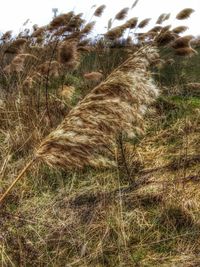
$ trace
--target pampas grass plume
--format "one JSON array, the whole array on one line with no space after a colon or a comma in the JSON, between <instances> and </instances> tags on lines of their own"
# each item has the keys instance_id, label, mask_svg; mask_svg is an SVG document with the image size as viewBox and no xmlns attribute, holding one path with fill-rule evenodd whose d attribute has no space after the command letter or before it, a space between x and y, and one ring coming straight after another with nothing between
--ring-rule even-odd
<instances>
[{"instance_id":1,"label":"pampas grass plume","mask_svg":"<svg viewBox=\"0 0 200 267\"><path fill-rule=\"evenodd\" d=\"M103 13L105 8L106 8L106 5L102 5L100 6L95 10L94 15L94 16L99 17L101 17Z\"/></svg>"},{"instance_id":2,"label":"pampas grass plume","mask_svg":"<svg viewBox=\"0 0 200 267\"><path fill-rule=\"evenodd\" d=\"M68 66L73 63L77 60L77 44L74 42L69 42L65 41L61 43L58 49L58 62L64 65L64 66Z\"/></svg>"},{"instance_id":3,"label":"pampas grass plume","mask_svg":"<svg viewBox=\"0 0 200 267\"><path fill-rule=\"evenodd\" d=\"M176 28L172 29L172 33L173 32L177 34L179 34L184 32L189 28L185 26L177 26L179 27L174 27Z\"/></svg>"},{"instance_id":4,"label":"pampas grass plume","mask_svg":"<svg viewBox=\"0 0 200 267\"><path fill-rule=\"evenodd\" d=\"M116 137L120 132L127 134L127 136L132 137L139 132L143 132L144 123L143 116L149 104L155 99L158 94L157 88L152 81L148 74L147 70L150 65L158 56L157 51L150 47L146 47L138 51L127 60L119 67L111 73L108 78L96 87L74 108L70 112L61 124L44 140L36 151L35 157L53 167L60 167L69 169L76 168L82 168L86 166L101 167L107 167L115 165L114 156Z\"/></svg>"},{"instance_id":5,"label":"pampas grass plume","mask_svg":"<svg viewBox=\"0 0 200 267\"><path fill-rule=\"evenodd\" d=\"M190 16L194 11L194 9L190 8L186 8L182 10L177 14L176 18L179 20L183 20L189 18Z\"/></svg>"},{"instance_id":6,"label":"pampas grass plume","mask_svg":"<svg viewBox=\"0 0 200 267\"><path fill-rule=\"evenodd\" d=\"M130 19L126 22L127 28L132 29L134 29L136 27L138 20L138 19L139 18L135 17Z\"/></svg>"},{"instance_id":7,"label":"pampas grass plume","mask_svg":"<svg viewBox=\"0 0 200 267\"><path fill-rule=\"evenodd\" d=\"M142 28L146 27L149 23L151 19L152 18L148 18L143 20L138 24L138 28Z\"/></svg>"},{"instance_id":8,"label":"pampas grass plume","mask_svg":"<svg viewBox=\"0 0 200 267\"><path fill-rule=\"evenodd\" d=\"M118 12L115 17L116 18L114 19L121 20L125 19L129 10L129 8L124 8Z\"/></svg>"},{"instance_id":9,"label":"pampas grass plume","mask_svg":"<svg viewBox=\"0 0 200 267\"><path fill-rule=\"evenodd\" d=\"M194 38L192 35L188 35L186 36L180 37L173 42L172 47L175 49L187 47L191 46L190 45L191 40Z\"/></svg>"}]
</instances>

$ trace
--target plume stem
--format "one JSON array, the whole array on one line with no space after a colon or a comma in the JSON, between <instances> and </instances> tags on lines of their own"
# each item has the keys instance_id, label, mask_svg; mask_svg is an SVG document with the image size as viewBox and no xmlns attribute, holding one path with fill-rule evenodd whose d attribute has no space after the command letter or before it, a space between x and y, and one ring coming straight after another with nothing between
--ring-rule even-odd
<instances>
[{"instance_id":1,"label":"plume stem","mask_svg":"<svg viewBox=\"0 0 200 267\"><path fill-rule=\"evenodd\" d=\"M17 177L12 183L9 187L0 198L0 204L2 203L5 198L9 193L15 185L23 176L26 172L32 165L36 160L35 156L33 159L29 161L19 174Z\"/></svg>"}]
</instances>

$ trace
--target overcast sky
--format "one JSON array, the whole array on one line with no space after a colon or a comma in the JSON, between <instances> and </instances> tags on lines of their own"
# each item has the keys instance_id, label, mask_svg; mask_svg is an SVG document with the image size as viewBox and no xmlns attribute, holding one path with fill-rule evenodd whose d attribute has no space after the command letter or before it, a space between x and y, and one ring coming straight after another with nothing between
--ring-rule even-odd
<instances>
[{"instance_id":1,"label":"overcast sky","mask_svg":"<svg viewBox=\"0 0 200 267\"><path fill-rule=\"evenodd\" d=\"M108 20L112 17L122 8L129 7L133 4L134 0L114 0L116 1L108 0L76 0L78 1L70 0L1 0L0 8L1 12L0 19L0 31L12 30L17 33L23 29L22 24L29 18L31 22L26 26L30 26L37 23L40 26L47 24L53 17L52 8L58 8L60 14L73 10L77 13L83 12L86 19L89 21L95 8L91 9L92 6L96 4L97 6L104 4L107 6L102 17L97 19L96 30L93 35L103 32ZM152 25L161 13L171 13L171 19L164 24L173 24L174 26L181 25L187 25L190 29L187 33L196 35L200 35L200 29L199 25L200 19L200 0L139 0L137 5L129 14L128 18L137 16L141 19L152 17ZM188 20L175 22L175 16L181 9L190 7L196 10Z\"/></svg>"}]
</instances>

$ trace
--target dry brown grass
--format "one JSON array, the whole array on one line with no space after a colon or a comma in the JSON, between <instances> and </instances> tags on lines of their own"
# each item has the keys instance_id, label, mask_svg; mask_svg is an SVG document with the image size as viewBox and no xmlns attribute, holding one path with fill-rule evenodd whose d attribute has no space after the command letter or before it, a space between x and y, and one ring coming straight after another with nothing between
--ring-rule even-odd
<instances>
[{"instance_id":1,"label":"dry brown grass","mask_svg":"<svg viewBox=\"0 0 200 267\"><path fill-rule=\"evenodd\" d=\"M0 195L8 187L31 156L33 150L43 142L38 152L45 162L75 168L67 171L54 170L43 164L35 164L24 179L14 189L0 208L0 265L5 266L78 266L90 267L141 266L199 266L199 217L200 145L199 140L200 122L199 99L190 95L199 91L199 83L188 76L185 85L190 96L183 95L180 84L174 83L180 98L169 97L174 92L172 88L165 88L168 97L161 97L155 102L157 90L151 78L152 73L156 78L162 74L149 64L158 65L164 63L163 59L156 60L158 56L152 45L178 46L172 49L192 49L190 39L180 47L179 33L175 32L168 26L156 26L147 33L138 33L137 18L126 21L123 25L112 28L114 20L110 19L109 28L111 38L103 38L94 46L86 36L94 29L94 22L84 20L82 15L70 12L59 16L48 25L40 28L36 27L29 33L24 31L15 39L9 31L1 37L2 43L0 47L1 70L8 66L16 66L7 74L1 71L0 109ZM98 85L97 81L86 82L82 74L99 71L107 78ZM121 41L120 37L129 32L125 48L121 49L112 47ZM100 169L88 167L81 170L77 168L87 165L109 167ZM170 54L173 71L175 70L177 58ZM75 61L80 62L75 69L71 67ZM97 17L102 14L99 6ZM116 55L109 58L116 49ZM132 8L139 2L133 2ZM119 66L113 73L114 66ZM169 63L168 56L164 60ZM175 78L183 80L183 76ZM94 82L97 86L92 90Z\"/></svg>"}]
</instances>

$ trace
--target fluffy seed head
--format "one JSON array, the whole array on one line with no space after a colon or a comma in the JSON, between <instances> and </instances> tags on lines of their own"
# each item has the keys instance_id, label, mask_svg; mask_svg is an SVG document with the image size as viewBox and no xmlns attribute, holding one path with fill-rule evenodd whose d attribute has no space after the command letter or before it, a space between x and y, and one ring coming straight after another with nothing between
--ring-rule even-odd
<instances>
[{"instance_id":1,"label":"fluffy seed head","mask_svg":"<svg viewBox=\"0 0 200 267\"><path fill-rule=\"evenodd\" d=\"M179 20L183 20L189 18L190 16L194 11L194 9L190 8L186 8L182 10L177 14L176 18Z\"/></svg>"},{"instance_id":2,"label":"fluffy seed head","mask_svg":"<svg viewBox=\"0 0 200 267\"><path fill-rule=\"evenodd\" d=\"M139 23L138 28L142 28L146 27L149 23L151 19L152 18L148 18L143 20Z\"/></svg>"},{"instance_id":3,"label":"fluffy seed head","mask_svg":"<svg viewBox=\"0 0 200 267\"><path fill-rule=\"evenodd\" d=\"M118 12L115 17L116 18L114 19L121 20L125 19L129 10L129 8L124 8Z\"/></svg>"},{"instance_id":4,"label":"fluffy seed head","mask_svg":"<svg viewBox=\"0 0 200 267\"><path fill-rule=\"evenodd\" d=\"M164 14L161 14L158 18L156 22L156 24L161 24L165 21L169 19L170 15L171 14L162 13Z\"/></svg>"},{"instance_id":5,"label":"fluffy seed head","mask_svg":"<svg viewBox=\"0 0 200 267\"><path fill-rule=\"evenodd\" d=\"M150 47L146 47L133 55L110 75L107 79L96 87L74 108L70 112L64 120L42 143L36 152L36 157L51 166L56 167L60 167L68 169L77 168L82 168L86 166L101 167L107 167L115 165L115 147L116 137L121 131L131 137L138 133L143 132L144 125L143 116L149 104L155 99L158 94L158 90L151 80L147 70L152 61L156 60L158 56L157 51Z\"/></svg>"},{"instance_id":6,"label":"fluffy seed head","mask_svg":"<svg viewBox=\"0 0 200 267\"><path fill-rule=\"evenodd\" d=\"M65 26L70 21L74 15L74 13L73 12L69 12L65 14L62 14L54 18L50 23L50 29L54 29L61 26Z\"/></svg>"},{"instance_id":7,"label":"fluffy seed head","mask_svg":"<svg viewBox=\"0 0 200 267\"><path fill-rule=\"evenodd\" d=\"M177 26L179 27L174 27L176 28L172 29L172 33L173 32L177 34L179 34L184 32L189 28L185 26Z\"/></svg>"},{"instance_id":8,"label":"fluffy seed head","mask_svg":"<svg viewBox=\"0 0 200 267\"><path fill-rule=\"evenodd\" d=\"M101 17L102 13L103 15L104 9L107 7L104 5L99 6L96 10L95 9L94 16L99 17Z\"/></svg>"},{"instance_id":9,"label":"fluffy seed head","mask_svg":"<svg viewBox=\"0 0 200 267\"><path fill-rule=\"evenodd\" d=\"M91 32L93 29L95 25L95 22L94 21L92 22L87 23L81 31L81 34L88 35L90 32L91 34Z\"/></svg>"},{"instance_id":10,"label":"fluffy seed head","mask_svg":"<svg viewBox=\"0 0 200 267\"><path fill-rule=\"evenodd\" d=\"M62 64L67 67L73 63L77 60L77 44L74 42L70 42L64 41L64 43L63 41L59 47L58 52L58 61Z\"/></svg>"},{"instance_id":11,"label":"fluffy seed head","mask_svg":"<svg viewBox=\"0 0 200 267\"><path fill-rule=\"evenodd\" d=\"M175 40L175 38L176 38L172 32L168 31L167 31L163 33L161 33L156 37L155 42L156 42L158 46L163 46L168 44Z\"/></svg>"},{"instance_id":12,"label":"fluffy seed head","mask_svg":"<svg viewBox=\"0 0 200 267\"><path fill-rule=\"evenodd\" d=\"M126 29L126 24L125 26L123 25L119 26L118 26L114 28L113 28L106 33L105 36L107 38L111 40L114 40L118 38L122 37L123 34Z\"/></svg>"},{"instance_id":13,"label":"fluffy seed head","mask_svg":"<svg viewBox=\"0 0 200 267\"><path fill-rule=\"evenodd\" d=\"M69 86L65 85L63 87L59 88L59 94L65 101L70 102L71 102L73 96L75 92L75 88L73 86Z\"/></svg>"},{"instance_id":14,"label":"fluffy seed head","mask_svg":"<svg viewBox=\"0 0 200 267\"><path fill-rule=\"evenodd\" d=\"M138 20L138 19L139 18L135 17L130 19L126 22L127 28L132 29L134 29L136 27Z\"/></svg>"},{"instance_id":15,"label":"fluffy seed head","mask_svg":"<svg viewBox=\"0 0 200 267\"><path fill-rule=\"evenodd\" d=\"M192 35L186 35L188 36L180 37L173 42L172 47L175 49L187 47L191 46L190 45L191 40L194 38Z\"/></svg>"}]
</instances>

